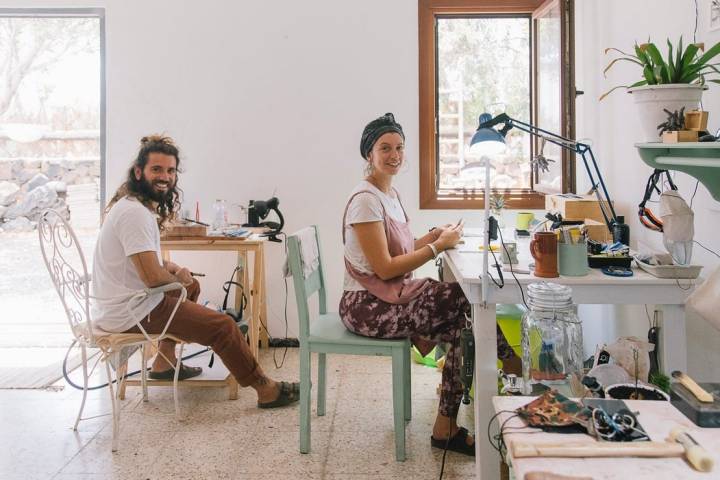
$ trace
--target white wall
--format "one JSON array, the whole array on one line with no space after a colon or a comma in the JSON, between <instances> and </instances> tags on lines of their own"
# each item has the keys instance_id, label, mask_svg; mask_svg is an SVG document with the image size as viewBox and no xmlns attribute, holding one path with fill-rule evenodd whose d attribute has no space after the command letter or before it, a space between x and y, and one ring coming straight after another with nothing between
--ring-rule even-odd
<instances>
[{"instance_id":1,"label":"white wall","mask_svg":"<svg viewBox=\"0 0 720 480\"><path fill-rule=\"evenodd\" d=\"M577 136L593 139L593 149L601 164L611 195L631 226L631 241L634 247L664 251L661 235L642 228L636 216L636 208L642 197L646 180L652 170L641 161L633 145L643 136L629 94L618 91L602 102L598 102L598 97L615 85L632 83L639 79L639 73L631 64L619 63L603 78L602 71L611 57L603 54L605 47L615 47L628 51L636 40L639 44L650 38L666 53L665 39L670 37L674 44L682 33L685 45L692 40L695 21L695 5L693 0L635 0L631 2L616 0L577 0L576 30L577 48L577 86L586 92L577 102ZM701 319L688 315L688 369L691 374L705 380L720 381L720 334ZM608 340L622 334L634 334L642 338L646 336L645 310L641 307L608 308L601 309L585 309L585 332L590 341ZM713 200L704 186L700 184L693 205L695 213L695 239L711 249L720 253L720 240L717 235L717 226L720 219L720 203ZM699 14L697 40L709 46L720 41L720 31L708 32L709 0L698 0ZM712 83L704 98L704 108L710 112L709 129L713 132L720 127L720 88ZM706 276L720 264L717 257L695 246L692 262L706 266L702 274ZM676 173L675 178L681 193L689 203L696 180L682 173ZM632 318L641 320L628 323Z\"/></svg>"},{"instance_id":2,"label":"white wall","mask_svg":"<svg viewBox=\"0 0 720 480\"><path fill-rule=\"evenodd\" d=\"M407 135L407 168L396 181L417 232L464 217L468 226L479 225L481 212L419 211L417 0L339 2L330 0L260 2L152 0L98 1L76 0L72 5L106 7L108 112L107 189L112 192L121 181L142 135L161 130L174 137L182 149L184 171L181 180L188 206L199 200L204 218L209 220L212 201L217 197L245 205L249 199L267 199L276 190L290 232L312 223L320 225L331 308L338 304L343 270L340 227L345 197L362 175L363 162L357 150L364 123L388 111L394 112ZM611 85L632 80L635 73L619 65L605 81L600 73L607 61L601 51L607 46L629 48L635 40L692 37L693 0L577 0L577 85L587 93L578 100L578 137L590 137L614 199L630 220L633 240L660 246L658 234L642 231L633 216L650 168L643 166L632 145L640 135L628 97L619 91L600 105L596 98ZM641 308L583 307L589 345L625 332L645 336L645 328L628 329L625 320L645 313ZM720 364L719 334L692 317L689 321L690 372L704 378L720 378L712 368ZM272 244L267 252L270 328L273 335L284 336L283 307L284 289L280 271L283 257L282 246ZM234 259L229 255L213 257L184 254L176 258L209 275L203 282L208 299L219 301L221 281L230 273ZM718 220L718 207L701 184L695 200L697 239L718 251L720 245L710 232ZM713 128L720 126L720 101L717 88L711 88L704 100ZM4 7L67 7L64 0L5 0ZM718 32L707 33L707 0L700 0L701 14L697 40L719 41ZM293 290L289 292L290 337L297 335ZM695 258L709 270L718 263L716 258L698 249ZM678 173L680 191L687 195L695 182Z\"/></svg>"}]
</instances>

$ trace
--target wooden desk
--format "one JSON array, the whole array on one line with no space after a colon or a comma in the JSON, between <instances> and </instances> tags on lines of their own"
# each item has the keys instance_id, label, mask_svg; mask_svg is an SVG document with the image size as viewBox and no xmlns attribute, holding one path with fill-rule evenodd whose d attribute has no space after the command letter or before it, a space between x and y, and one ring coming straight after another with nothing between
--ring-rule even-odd
<instances>
[{"instance_id":1,"label":"wooden desk","mask_svg":"<svg viewBox=\"0 0 720 480\"><path fill-rule=\"evenodd\" d=\"M164 260L170 260L170 251L232 251L237 252L237 264L243 268L238 272L235 280L243 285L248 299L248 304L244 313L244 318L248 318L250 344L253 355L257 358L259 343L266 348L269 343L267 331L263 325L267 325L267 310L265 292L266 288L264 266L264 240L256 239L245 239L226 237L205 236L207 237L169 237L161 240L161 247ZM248 257L249 252L253 254L253 273L251 282L248 268L249 264ZM235 295L235 309L239 312L241 305L241 295ZM246 316L248 307L250 311L250 317Z\"/></svg>"},{"instance_id":2,"label":"wooden desk","mask_svg":"<svg viewBox=\"0 0 720 480\"><path fill-rule=\"evenodd\" d=\"M242 266L242 270L236 273L236 281L244 286L248 300L243 317L248 319L250 346L253 354L257 359L259 344L267 348L269 343L267 331L262 325L267 325L267 312L265 292L264 251L264 240L256 239L244 239L228 237L206 236L202 237L165 237L161 239L161 245L163 260L170 260L170 251L237 251L237 265ZM199 376L182 382L183 386L201 387L214 386L229 386L229 399L233 400L238 398L238 385L235 379L227 370L220 360L216 358L215 367L211 370L203 367L205 371ZM140 380L133 377L124 381L120 389L120 398L125 399L125 386L140 386ZM148 386L173 386L173 381L148 380ZM253 256L253 269L252 282L248 269L249 263L248 256L251 252ZM240 311L242 295L235 295L235 310Z\"/></svg>"},{"instance_id":3,"label":"wooden desk","mask_svg":"<svg viewBox=\"0 0 720 480\"><path fill-rule=\"evenodd\" d=\"M475 342L475 431L478 436L476 462L476 478L486 480L497 478L497 453L483 437L492 413L491 402L493 396L497 394L497 378L496 361L497 357L495 303L521 303L521 293L511 274L504 272L505 286L500 288L489 282L488 298L482 298L482 254L478 248L482 242L480 237L465 237L465 244L443 253L445 279L458 281L472 306L472 317ZM563 277L548 279L536 277L532 274L516 274L524 292L530 283L545 281L571 286L573 302L577 304L657 304L661 312L660 364L665 373L675 370L687 371L684 301L692 290L693 280L680 280L660 279L636 268L632 277L613 277L602 274L599 270L593 269L585 277ZM526 241L522 238L518 243L520 265L527 264L529 255ZM642 315L636 321L647 322L646 318ZM490 255L490 264L494 263ZM511 240L506 236L506 242Z\"/></svg>"},{"instance_id":4,"label":"wooden desk","mask_svg":"<svg viewBox=\"0 0 720 480\"><path fill-rule=\"evenodd\" d=\"M525 474L532 471L541 471L564 475L587 476L596 480L629 478L634 480L683 479L701 479L720 478L720 429L702 428L696 426L667 401L640 401L626 400L629 409L639 413L638 420L653 441L665 441L670 431L678 425L685 426L699 444L708 451L715 461L715 467L712 472L704 473L694 470L684 459L678 458L528 458L514 459L509 451L506 459L508 464L512 466L516 480L525 479ZM538 433L539 429L525 428L521 430L506 430L504 437L508 446L515 440L529 443L594 442L593 438L585 434ZM496 397L492 399L495 412L506 410L512 411L532 400L531 397ZM516 417L508 420L507 427L523 427L524 423ZM500 424L511 417L511 413L499 413ZM494 424L491 432L497 433L498 427Z\"/></svg>"}]
</instances>

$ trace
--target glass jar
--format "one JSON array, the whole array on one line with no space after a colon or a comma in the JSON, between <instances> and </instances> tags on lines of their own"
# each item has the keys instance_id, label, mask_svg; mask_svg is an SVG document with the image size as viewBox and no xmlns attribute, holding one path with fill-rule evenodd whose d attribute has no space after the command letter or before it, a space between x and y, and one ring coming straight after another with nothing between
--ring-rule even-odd
<instances>
[{"instance_id":1,"label":"glass jar","mask_svg":"<svg viewBox=\"0 0 720 480\"><path fill-rule=\"evenodd\" d=\"M557 284L544 282L529 284L528 289L528 309L522 317L522 345L523 357L522 361L524 385L524 393L528 395L532 393L532 386L539 383L551 388L557 388L564 385L563 393L572 393L573 385L582 378L583 354L582 325L576 314L572 299L572 291L569 287Z\"/></svg>"},{"instance_id":2,"label":"glass jar","mask_svg":"<svg viewBox=\"0 0 720 480\"><path fill-rule=\"evenodd\" d=\"M221 231L225 227L227 223L225 201L221 199L216 199L213 205L213 213L214 211L213 221L211 226L213 230L217 231Z\"/></svg>"}]
</instances>

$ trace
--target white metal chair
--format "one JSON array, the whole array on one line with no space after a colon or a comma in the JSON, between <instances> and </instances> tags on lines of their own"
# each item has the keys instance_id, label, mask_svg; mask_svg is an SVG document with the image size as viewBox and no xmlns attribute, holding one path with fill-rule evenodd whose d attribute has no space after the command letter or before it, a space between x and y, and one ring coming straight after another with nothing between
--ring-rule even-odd
<instances>
[{"instance_id":1,"label":"white metal chair","mask_svg":"<svg viewBox=\"0 0 720 480\"><path fill-rule=\"evenodd\" d=\"M180 352L177 356L173 386L175 413L179 418L180 414L178 395L178 380L183 341L166 333L179 306L186 298L186 289L179 283L173 283L154 288L149 288L135 292L126 299L129 312L137 301L149 295L180 289L178 300L161 334L149 334L138 324L142 333L110 333L94 328L90 313L90 283L91 279L85 258L77 238L70 224L55 210L45 210L38 221L38 230L43 258L51 278L65 310L71 329L77 343L80 347L83 373L83 397L73 429L77 430L79 421L97 417L82 418L88 390L88 381L99 360L104 361L111 400L113 423L112 451L116 451L118 447L120 413L119 396L122 379L121 353L124 348L140 348L142 353L141 378L143 401L148 401L146 360L145 347L166 338L180 343ZM87 348L96 348L100 350L100 356L89 372ZM114 380L109 363L114 363L116 373ZM113 387L113 381L117 382L117 391Z\"/></svg>"}]
</instances>

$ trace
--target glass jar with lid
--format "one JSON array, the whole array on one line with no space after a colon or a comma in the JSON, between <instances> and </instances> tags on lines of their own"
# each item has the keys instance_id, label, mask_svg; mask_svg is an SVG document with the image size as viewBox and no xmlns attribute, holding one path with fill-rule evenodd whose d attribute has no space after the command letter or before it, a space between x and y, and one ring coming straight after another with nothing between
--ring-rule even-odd
<instances>
[{"instance_id":1,"label":"glass jar with lid","mask_svg":"<svg viewBox=\"0 0 720 480\"><path fill-rule=\"evenodd\" d=\"M569 387L562 393L572 393L573 377L578 381L582 377L583 357L582 325L576 314L572 299L572 291L569 287L553 283L532 283L528 287L528 309L522 317L522 337L524 393L531 394L533 384L542 384L551 388L557 388L563 385Z\"/></svg>"}]
</instances>

